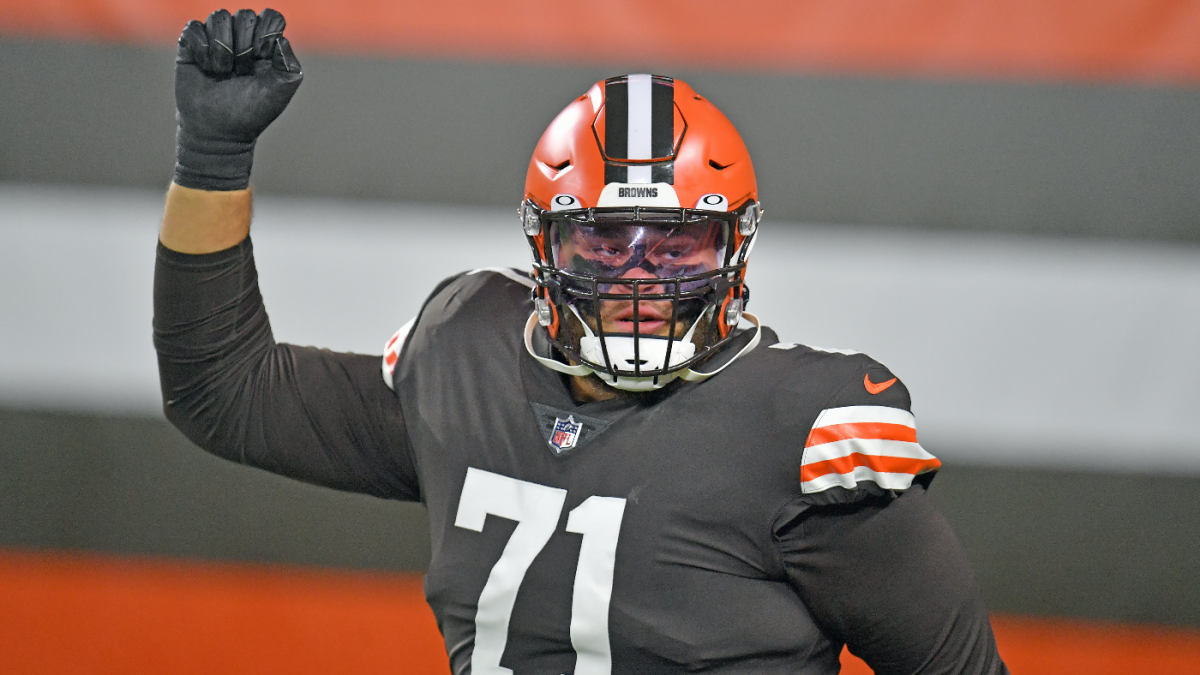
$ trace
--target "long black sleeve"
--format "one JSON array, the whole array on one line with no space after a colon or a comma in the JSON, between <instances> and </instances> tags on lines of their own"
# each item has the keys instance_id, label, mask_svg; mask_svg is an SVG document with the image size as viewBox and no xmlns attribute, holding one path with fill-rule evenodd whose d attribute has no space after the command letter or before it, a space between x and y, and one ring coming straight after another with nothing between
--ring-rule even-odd
<instances>
[{"instance_id":1,"label":"long black sleeve","mask_svg":"<svg viewBox=\"0 0 1200 675\"><path fill-rule=\"evenodd\" d=\"M259 289L250 238L235 247L214 254L187 255L158 246L154 293L154 340L158 358L165 413L168 419L198 446L221 457L308 482L388 498L414 501L421 497L399 403L380 377L381 358L275 343Z\"/></svg>"},{"instance_id":2,"label":"long black sleeve","mask_svg":"<svg viewBox=\"0 0 1200 675\"><path fill-rule=\"evenodd\" d=\"M965 554L946 521L931 504L923 486L917 484L897 498L873 497L854 503L810 508L797 501L777 522L776 536L787 573L798 593L824 630L869 664L878 675L941 674L995 674L1008 672L997 652L987 612Z\"/></svg>"}]
</instances>

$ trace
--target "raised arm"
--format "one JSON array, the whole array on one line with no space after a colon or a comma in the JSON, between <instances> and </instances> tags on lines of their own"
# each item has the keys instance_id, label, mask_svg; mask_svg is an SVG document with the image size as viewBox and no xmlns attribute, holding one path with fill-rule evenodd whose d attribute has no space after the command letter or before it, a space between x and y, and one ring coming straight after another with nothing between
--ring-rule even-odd
<instances>
[{"instance_id":1,"label":"raised arm","mask_svg":"<svg viewBox=\"0 0 1200 675\"><path fill-rule=\"evenodd\" d=\"M219 456L316 484L398 499L418 499L420 495L398 401L382 380L379 357L339 353L275 343L259 290L249 234L251 208L250 173L257 137L284 109L302 79L300 66L283 35L284 17L269 9L258 16L246 9L232 16L224 10L212 14L205 23L189 22L181 37L176 66L177 162L175 179L168 192L155 273L155 338L166 417L197 444Z\"/></svg>"},{"instance_id":2,"label":"raised arm","mask_svg":"<svg viewBox=\"0 0 1200 675\"><path fill-rule=\"evenodd\" d=\"M176 252L195 255L213 253L231 248L248 237L251 217L252 192L249 188L232 191L207 191L185 187L173 182L168 189L159 240L167 248Z\"/></svg>"},{"instance_id":3,"label":"raised arm","mask_svg":"<svg viewBox=\"0 0 1200 675\"><path fill-rule=\"evenodd\" d=\"M248 236L251 210L249 183L257 137L283 112L303 80L303 72L283 32L286 24L282 14L267 8L259 17L249 10L239 10L235 16L224 10L213 12L205 23L190 21L181 33L176 60L175 91L177 114L177 161L174 181L168 193L160 241L171 250L192 254L212 253L232 247Z\"/></svg>"}]
</instances>

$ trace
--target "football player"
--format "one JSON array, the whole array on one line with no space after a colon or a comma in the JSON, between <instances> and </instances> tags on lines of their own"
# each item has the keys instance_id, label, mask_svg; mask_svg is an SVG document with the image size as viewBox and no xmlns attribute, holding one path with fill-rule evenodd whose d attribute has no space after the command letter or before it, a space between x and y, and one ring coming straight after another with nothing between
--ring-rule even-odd
<instances>
[{"instance_id":1,"label":"football player","mask_svg":"<svg viewBox=\"0 0 1200 675\"><path fill-rule=\"evenodd\" d=\"M456 674L490 675L517 673L837 673L843 644L881 673L1005 673L967 558L925 492L940 463L918 444L906 386L868 356L784 343L748 313L744 272L762 220L753 166L736 129L711 103L680 80L633 74L598 82L554 119L532 154L519 216L534 262L530 273L505 268L468 271L441 282L378 358L275 343L259 293L250 240L250 175L255 139L283 110L303 78L278 12L242 10L188 23L180 39L176 66L177 168L166 200L155 279L155 333L166 416L199 446L222 457L321 485L426 505L432 537L432 559L424 585Z\"/></svg>"}]
</instances>

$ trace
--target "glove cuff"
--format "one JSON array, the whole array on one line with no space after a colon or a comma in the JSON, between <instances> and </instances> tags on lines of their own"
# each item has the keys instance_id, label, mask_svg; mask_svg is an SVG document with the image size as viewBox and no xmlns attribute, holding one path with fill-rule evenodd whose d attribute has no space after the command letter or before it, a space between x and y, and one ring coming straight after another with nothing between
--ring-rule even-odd
<instances>
[{"instance_id":1,"label":"glove cuff","mask_svg":"<svg viewBox=\"0 0 1200 675\"><path fill-rule=\"evenodd\" d=\"M232 191L246 189L249 185L256 141L246 142L205 138L189 133L181 125L177 130L176 162L174 183L184 187L210 191Z\"/></svg>"}]
</instances>

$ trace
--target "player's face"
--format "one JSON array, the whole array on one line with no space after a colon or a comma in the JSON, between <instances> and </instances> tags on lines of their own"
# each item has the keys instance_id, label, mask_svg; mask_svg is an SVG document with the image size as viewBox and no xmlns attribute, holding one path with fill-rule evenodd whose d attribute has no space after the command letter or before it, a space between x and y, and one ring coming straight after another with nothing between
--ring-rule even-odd
<instances>
[{"instance_id":1,"label":"player's face","mask_svg":"<svg viewBox=\"0 0 1200 675\"><path fill-rule=\"evenodd\" d=\"M664 283L632 283L632 280L676 279L709 272L720 267L725 255L727 226L719 220L688 224L606 223L594 225L565 222L556 223L552 243L556 266L583 276L605 280L596 286L601 293L627 295L628 299L605 300L600 303L599 318L605 332L632 334L636 320L638 334L669 335L673 302L669 299L641 299L635 304L632 297L636 285L639 297L649 294L675 294L677 284L681 293L699 290L708 285L705 279ZM682 335L696 315L689 315L685 303L676 319L675 335ZM630 283L619 283L626 278Z\"/></svg>"}]
</instances>

